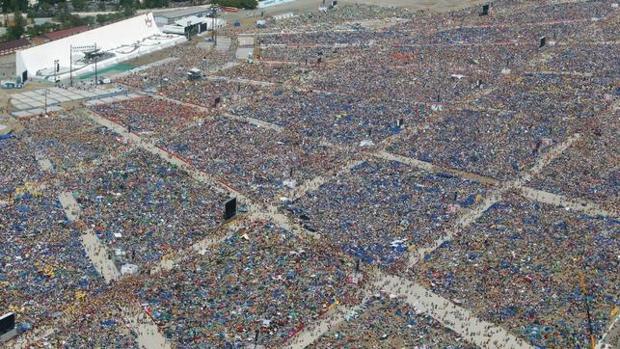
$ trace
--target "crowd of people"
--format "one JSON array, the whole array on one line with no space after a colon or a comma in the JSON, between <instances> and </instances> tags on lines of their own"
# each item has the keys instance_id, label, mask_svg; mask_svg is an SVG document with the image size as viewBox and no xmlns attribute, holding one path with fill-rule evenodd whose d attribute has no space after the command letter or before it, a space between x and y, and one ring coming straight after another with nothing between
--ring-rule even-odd
<instances>
[{"instance_id":1,"label":"crowd of people","mask_svg":"<svg viewBox=\"0 0 620 349\"><path fill-rule=\"evenodd\" d=\"M308 229L323 233L346 252L366 263L384 265L388 266L400 260L407 251L427 246L440 237L462 212L482 200L489 188L477 183L446 174L434 174L414 169L405 164L377 160L361 163L340 178L329 182L298 200L286 204L286 208Z\"/></svg>"},{"instance_id":2,"label":"crowd of people","mask_svg":"<svg viewBox=\"0 0 620 349\"><path fill-rule=\"evenodd\" d=\"M179 157L223 183L259 201L272 202L281 196L285 196L299 185L349 160L349 154L322 145L316 140L309 140L296 133L279 131L254 125L248 122L234 120L221 116L204 113L190 107L179 105L173 102L151 97L137 99L106 105L93 107L94 111L150 139L159 146L172 154Z\"/></svg>"},{"instance_id":3,"label":"crowd of people","mask_svg":"<svg viewBox=\"0 0 620 349\"><path fill-rule=\"evenodd\" d=\"M550 119L536 118L532 115L507 111L465 110L445 110L438 120L433 120L427 128L408 134L386 148L390 151L436 164L501 179L513 178L525 169L529 168L552 145L566 138L568 133L561 123ZM464 129L463 125L470 125Z\"/></svg>"},{"instance_id":4,"label":"crowd of people","mask_svg":"<svg viewBox=\"0 0 620 349\"><path fill-rule=\"evenodd\" d=\"M111 158L128 149L127 145L117 141L116 136L112 131L88 121L84 118L71 114L61 114L48 117L32 119L24 122L25 128L23 135L37 159L46 159L50 161L53 171L66 174L70 178L75 175L76 171L86 171L94 166Z\"/></svg>"},{"instance_id":5,"label":"crowd of people","mask_svg":"<svg viewBox=\"0 0 620 349\"><path fill-rule=\"evenodd\" d=\"M126 314L154 321L174 348L243 348L253 345L281 347L342 305L362 307L363 311L330 329L311 347L416 347L471 348L465 340L397 297L381 293L364 298L371 269L416 281L483 319L512 330L513 334L540 348L573 348L589 342L585 302L590 308L593 334L601 335L620 305L617 250L620 227L617 218L594 217L530 201L517 191L508 193L464 230L454 229L459 219L480 205L497 187L454 175L459 170L487 176L501 183L518 177L551 149L577 133L582 136L525 184L545 191L595 202L617 216L618 198L617 105L619 97L616 41L620 12L611 0L569 3L506 0L493 2L489 16L480 16L480 6L442 14L360 5L339 5L324 12L268 22L272 30L250 29L257 39L253 58L235 59L237 29L223 30L234 42L226 50L210 47L202 36L168 50L174 59L122 77L118 82L153 95L90 107L90 111L114 122L173 157L179 157L214 180L214 186L198 183L185 171L76 114L63 112L22 122L26 130L0 137L0 230L6 233L0 255L0 310L16 311L21 332L43 325L57 325L49 341L65 348L100 346L137 348L138 337ZM242 216L223 241L190 254L160 275L127 275L107 287L80 244L80 234L92 229L117 267L134 263L142 271L152 270L168 253L182 251L223 226L223 203L231 189L277 210L311 235L293 233L271 220L257 221ZM451 169L445 172L428 172L400 162L378 159L387 152ZM82 210L78 223L70 224L57 197L70 191ZM409 254L430 246L453 230L457 234L414 266L407 265ZM377 28L366 26L364 19L393 21L393 25ZM191 68L202 70L198 80L187 79ZM337 171L356 160L360 162L346 171ZM52 166L46 170L40 160L49 160ZM57 321L70 313L72 321Z\"/></svg>"},{"instance_id":6,"label":"crowd of people","mask_svg":"<svg viewBox=\"0 0 620 349\"><path fill-rule=\"evenodd\" d=\"M592 129L587 133L572 147L546 167L529 185L535 188L544 190L552 193L587 199L616 214L620 205L620 198L618 194L618 188L620 184L620 154L616 145L620 129L617 121L612 120L618 117L612 113L606 118L602 119L600 124L591 125Z\"/></svg>"},{"instance_id":7,"label":"crowd of people","mask_svg":"<svg viewBox=\"0 0 620 349\"><path fill-rule=\"evenodd\" d=\"M494 205L474 224L459 233L454 240L444 244L415 268L415 277L434 291L473 310L482 318L505 326L538 347L573 348L589 342L588 316L586 306L588 301L594 334L599 335L604 332L614 309L620 305L620 279L617 272L619 265L617 254L619 247L620 223L617 219L587 216L547 205L526 201L511 192L500 202Z\"/></svg>"},{"instance_id":8,"label":"crowd of people","mask_svg":"<svg viewBox=\"0 0 620 349\"><path fill-rule=\"evenodd\" d=\"M215 49L211 43L205 43L203 38L199 37L196 40L172 47L166 51L169 61L163 64L158 64L145 70L126 75L119 79L118 82L133 87L149 91L168 89L173 90L185 85L184 88L190 88L191 84L187 83L187 74L190 69L200 69L204 74L209 70L218 69L231 59L235 53L236 43L224 50Z\"/></svg>"},{"instance_id":9,"label":"crowd of people","mask_svg":"<svg viewBox=\"0 0 620 349\"><path fill-rule=\"evenodd\" d=\"M43 347L49 347L66 349L79 348L137 349L141 347L137 340L137 330L134 323L128 318L127 313L139 321L145 321L148 316L133 297L128 296L132 290L127 286L133 283L117 284L112 288L108 288L106 292L93 296L85 297L76 301L64 312L64 316L55 323L54 331L45 341Z\"/></svg>"},{"instance_id":10,"label":"crowd of people","mask_svg":"<svg viewBox=\"0 0 620 349\"><path fill-rule=\"evenodd\" d=\"M200 111L195 108L164 101L148 96L120 102L108 104L103 104L91 107L91 110L100 115L124 126L131 132L136 133L145 138L153 138L156 140L164 135L186 127L194 121L206 118L208 113Z\"/></svg>"},{"instance_id":11,"label":"crowd of people","mask_svg":"<svg viewBox=\"0 0 620 349\"><path fill-rule=\"evenodd\" d=\"M389 294L377 293L362 304L363 312L350 314L346 320L323 335L307 348L319 349L356 348L424 348L465 349L472 349L477 347L467 343L457 334L444 327L431 317L408 304L402 299Z\"/></svg>"},{"instance_id":12,"label":"crowd of people","mask_svg":"<svg viewBox=\"0 0 620 349\"><path fill-rule=\"evenodd\" d=\"M45 179L46 175L40 168L35 160L35 154L30 148L23 133L18 135L12 133L0 136L0 156L2 160L0 163L0 200L7 201L16 189L30 182L36 183Z\"/></svg>"},{"instance_id":13,"label":"crowd of people","mask_svg":"<svg viewBox=\"0 0 620 349\"><path fill-rule=\"evenodd\" d=\"M319 139L336 144L357 145L364 141L371 141L376 144L390 136L400 133L408 125L415 125L423 122L425 117L430 113L430 109L397 101L373 99L367 100L352 96L310 91L296 91L278 89L274 93L259 95L240 103L229 109L233 114L262 120L284 127L310 139Z\"/></svg>"},{"instance_id":14,"label":"crowd of people","mask_svg":"<svg viewBox=\"0 0 620 349\"><path fill-rule=\"evenodd\" d=\"M363 285L363 275L355 269L355 262L328 244L296 235L267 221L244 222L228 239L193 257L178 269L144 281L137 291L137 295L147 307L165 335L183 348L245 348L254 344L270 347L281 346L303 329L305 325L320 318L336 304L355 304L360 302L360 289Z\"/></svg>"},{"instance_id":15,"label":"crowd of people","mask_svg":"<svg viewBox=\"0 0 620 349\"><path fill-rule=\"evenodd\" d=\"M2 156L0 177L2 185L0 196L0 230L2 234L2 247L0 251L0 309L5 312L12 311L19 314L19 331L25 331L41 324L51 324L61 315L66 306L81 294L97 294L103 290L103 281L89 260L81 244L79 231L68 222L49 175L39 168L32 148L20 134L16 136L0 139L0 151Z\"/></svg>"},{"instance_id":16,"label":"crowd of people","mask_svg":"<svg viewBox=\"0 0 620 349\"><path fill-rule=\"evenodd\" d=\"M281 132L264 127L256 126L247 122L232 120L225 117L218 116L181 130L176 134L167 135L160 143L162 147L186 160L198 168L212 175L220 181L258 201L272 202L303 183L339 166L349 159L347 154L323 145L313 140L306 140L293 133Z\"/></svg>"},{"instance_id":17,"label":"crowd of people","mask_svg":"<svg viewBox=\"0 0 620 349\"><path fill-rule=\"evenodd\" d=\"M98 167L88 174L76 176L69 186L82 210L83 220L87 227L92 228L101 241L106 245L119 269L124 264L134 264L142 267L159 262L162 256L181 248L189 246L205 237L223 221L223 207L227 197L222 192L195 181L185 172L165 162L156 156L141 150L132 150L119 156L114 162Z\"/></svg>"}]
</instances>

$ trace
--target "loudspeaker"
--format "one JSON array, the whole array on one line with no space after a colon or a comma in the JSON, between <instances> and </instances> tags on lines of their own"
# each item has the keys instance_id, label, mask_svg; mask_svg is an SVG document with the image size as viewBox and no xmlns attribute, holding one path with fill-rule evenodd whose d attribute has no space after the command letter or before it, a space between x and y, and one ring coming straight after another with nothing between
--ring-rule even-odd
<instances>
[{"instance_id":1,"label":"loudspeaker","mask_svg":"<svg viewBox=\"0 0 620 349\"><path fill-rule=\"evenodd\" d=\"M232 198L225 203L224 218L224 220L228 220L236 216L237 210L237 202L236 198Z\"/></svg>"},{"instance_id":2,"label":"loudspeaker","mask_svg":"<svg viewBox=\"0 0 620 349\"><path fill-rule=\"evenodd\" d=\"M0 335L7 333L15 328L15 314L13 313L8 313L0 317Z\"/></svg>"},{"instance_id":3,"label":"loudspeaker","mask_svg":"<svg viewBox=\"0 0 620 349\"><path fill-rule=\"evenodd\" d=\"M481 16L487 16L489 13L489 4L486 4L482 6L482 11Z\"/></svg>"}]
</instances>

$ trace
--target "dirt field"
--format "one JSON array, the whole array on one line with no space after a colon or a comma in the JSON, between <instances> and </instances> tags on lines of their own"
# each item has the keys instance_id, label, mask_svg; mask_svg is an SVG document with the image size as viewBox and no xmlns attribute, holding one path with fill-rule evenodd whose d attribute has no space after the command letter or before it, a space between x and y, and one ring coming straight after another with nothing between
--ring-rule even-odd
<instances>
[{"instance_id":1,"label":"dirt field","mask_svg":"<svg viewBox=\"0 0 620 349\"><path fill-rule=\"evenodd\" d=\"M338 3L357 3L370 5L385 6L402 7L417 10L428 9L434 11L442 12L460 9L473 5L488 2L487 0L342 0Z\"/></svg>"}]
</instances>

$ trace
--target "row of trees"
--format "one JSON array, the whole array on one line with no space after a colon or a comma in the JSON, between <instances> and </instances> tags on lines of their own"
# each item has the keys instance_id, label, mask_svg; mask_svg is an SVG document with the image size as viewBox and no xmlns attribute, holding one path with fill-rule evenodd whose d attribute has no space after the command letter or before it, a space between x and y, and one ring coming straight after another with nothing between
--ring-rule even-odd
<instances>
[{"instance_id":1,"label":"row of trees","mask_svg":"<svg viewBox=\"0 0 620 349\"><path fill-rule=\"evenodd\" d=\"M27 0L1 0L3 14L6 20L7 13L12 13L13 21L7 26L7 30L3 40L13 40L21 38L25 34L34 37L51 31L85 25L91 26L104 24L120 20L134 15L139 4L136 0L120 0L117 5L116 10L118 11L108 14L100 14L96 16L79 16L72 14L66 1L50 0L41 0L37 6L33 8L27 8ZM28 26L28 22L23 15L23 8L26 7L27 18L35 18L42 8L47 12L54 13L53 17L54 23L49 23ZM87 0L72 0L72 6L76 11L78 7L85 6ZM147 0L150 1L164 1L162 0Z\"/></svg>"},{"instance_id":2,"label":"row of trees","mask_svg":"<svg viewBox=\"0 0 620 349\"><path fill-rule=\"evenodd\" d=\"M218 4L222 6L233 7L247 9L255 9L258 5L258 1L256 0L213 0L212 2L216 4Z\"/></svg>"}]
</instances>

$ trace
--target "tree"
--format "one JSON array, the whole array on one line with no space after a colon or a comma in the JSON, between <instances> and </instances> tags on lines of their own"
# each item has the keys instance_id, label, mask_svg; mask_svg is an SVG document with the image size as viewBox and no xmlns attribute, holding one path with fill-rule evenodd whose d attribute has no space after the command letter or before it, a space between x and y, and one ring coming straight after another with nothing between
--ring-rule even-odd
<instances>
[{"instance_id":1,"label":"tree","mask_svg":"<svg viewBox=\"0 0 620 349\"><path fill-rule=\"evenodd\" d=\"M240 8L249 9L255 9L258 5L258 1L256 0L215 0L214 3L224 6Z\"/></svg>"},{"instance_id":2,"label":"tree","mask_svg":"<svg viewBox=\"0 0 620 349\"><path fill-rule=\"evenodd\" d=\"M8 0L10 1L5 1L3 2L8 2L11 10L16 11L18 10L23 12L27 10L28 6L28 4L27 0Z\"/></svg>"},{"instance_id":3,"label":"tree","mask_svg":"<svg viewBox=\"0 0 620 349\"><path fill-rule=\"evenodd\" d=\"M87 1L85 0L72 0L71 3L73 7L74 10L79 11L83 11L87 6Z\"/></svg>"},{"instance_id":4,"label":"tree","mask_svg":"<svg viewBox=\"0 0 620 349\"><path fill-rule=\"evenodd\" d=\"M256 0L241 0L241 4L243 8L248 9L256 9L258 5L258 1Z\"/></svg>"},{"instance_id":5,"label":"tree","mask_svg":"<svg viewBox=\"0 0 620 349\"><path fill-rule=\"evenodd\" d=\"M133 16L131 15L135 14L136 8L136 2L133 0L120 0L118 4L119 8L123 13L126 17Z\"/></svg>"},{"instance_id":6,"label":"tree","mask_svg":"<svg viewBox=\"0 0 620 349\"><path fill-rule=\"evenodd\" d=\"M15 11L14 16L14 23L7 28L7 38L10 40L15 40L21 38L25 31L26 21L22 15L21 11Z\"/></svg>"},{"instance_id":7,"label":"tree","mask_svg":"<svg viewBox=\"0 0 620 349\"><path fill-rule=\"evenodd\" d=\"M167 7L168 5L168 0L144 0L142 8L158 8Z\"/></svg>"}]
</instances>

